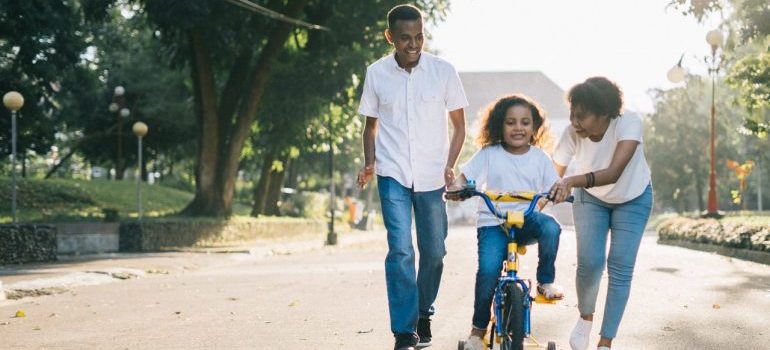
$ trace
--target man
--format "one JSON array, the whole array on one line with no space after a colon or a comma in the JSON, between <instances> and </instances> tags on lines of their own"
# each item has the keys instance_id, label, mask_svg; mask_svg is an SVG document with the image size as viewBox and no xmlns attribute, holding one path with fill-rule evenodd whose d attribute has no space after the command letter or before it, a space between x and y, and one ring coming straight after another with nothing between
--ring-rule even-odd
<instances>
[{"instance_id":1,"label":"man","mask_svg":"<svg viewBox=\"0 0 770 350\"><path fill-rule=\"evenodd\" d=\"M373 177L376 169L379 193L387 235L389 250L385 261L386 279L391 327L395 337L395 350L410 350L431 344L430 318L434 313L433 304L437 295L443 268L447 230L446 204L443 198L443 189L454 181L454 168L465 137L464 107L468 105L458 74L451 64L430 54L422 52L424 42L423 19L420 10L410 5L399 5L388 12L388 26L385 36L394 49L393 53L369 65L358 112L367 118L363 136L365 164L358 176L358 184L362 189ZM412 244L412 209L415 217L417 243L420 254L418 273L415 273L415 254ZM454 129L450 144L448 138L447 109Z\"/></svg>"}]
</instances>

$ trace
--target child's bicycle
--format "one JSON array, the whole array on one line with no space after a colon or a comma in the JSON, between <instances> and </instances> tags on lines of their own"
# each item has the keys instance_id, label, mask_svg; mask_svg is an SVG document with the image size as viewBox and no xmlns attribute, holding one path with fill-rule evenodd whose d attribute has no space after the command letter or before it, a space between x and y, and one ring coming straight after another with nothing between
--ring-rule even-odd
<instances>
[{"instance_id":1,"label":"child's bicycle","mask_svg":"<svg viewBox=\"0 0 770 350\"><path fill-rule=\"evenodd\" d=\"M534 298L530 295L531 289L531 281L522 279L517 275L519 264L518 255L526 253L526 245L519 246L516 239L518 230L522 228L525 221L535 209L539 200L543 198L548 198L548 193L521 192L509 193L483 192L477 191L473 180L468 180L467 184L460 190L446 192L447 199L466 199L479 195L492 213L505 221L503 225L508 233L509 238L507 260L503 266L503 270L494 294L493 317L489 331L489 338L485 337L484 342L489 349L493 348L495 342L500 344L500 350L523 350L525 338L530 338L534 343L525 346L542 347L531 336L531 324L530 319L532 302L550 304L555 304L557 300L547 299L539 294ZM494 206L493 201L502 202L530 202L528 208L524 211L509 211L503 214ZM556 343L551 341L547 343L546 350L556 350ZM464 339L458 342L458 350L463 350L465 343ZM570 196L567 201L572 202L574 197Z\"/></svg>"}]
</instances>

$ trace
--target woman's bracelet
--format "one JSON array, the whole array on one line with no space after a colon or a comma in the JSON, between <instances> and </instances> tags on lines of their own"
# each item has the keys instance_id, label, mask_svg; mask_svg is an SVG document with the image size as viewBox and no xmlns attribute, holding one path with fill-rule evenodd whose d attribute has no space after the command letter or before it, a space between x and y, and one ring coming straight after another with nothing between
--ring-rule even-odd
<instances>
[{"instance_id":1,"label":"woman's bracelet","mask_svg":"<svg viewBox=\"0 0 770 350\"><path fill-rule=\"evenodd\" d=\"M590 188L594 186L595 182L595 174L592 172L590 172L585 174L586 180L586 186L583 188Z\"/></svg>"}]
</instances>

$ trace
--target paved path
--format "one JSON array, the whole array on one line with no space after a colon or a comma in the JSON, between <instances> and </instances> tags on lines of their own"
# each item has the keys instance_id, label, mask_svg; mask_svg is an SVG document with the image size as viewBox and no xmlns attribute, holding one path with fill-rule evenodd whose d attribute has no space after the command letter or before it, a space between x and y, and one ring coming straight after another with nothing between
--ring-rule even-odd
<instances>
[{"instance_id":1,"label":"paved path","mask_svg":"<svg viewBox=\"0 0 770 350\"><path fill-rule=\"evenodd\" d=\"M388 325L383 262L386 247L382 231L342 235L340 247L324 247L318 242L277 245L273 243L228 253L180 253L116 255L109 259L79 260L62 263L1 268L0 277L6 288L59 278L74 278L72 273L89 271L118 272L116 276L131 277L131 271L140 276L126 280L108 278L109 283L64 287L55 295L0 301L0 349L56 348L61 349L188 349L192 348L295 349L391 349L392 341ZM630 301L614 349L768 349L770 342L770 267L702 252L656 244L654 235L643 240ZM444 278L433 324L435 340L432 349L456 349L457 340L466 336L472 312L474 271L476 267L475 230L470 227L455 227L450 230ZM567 227L563 233L561 250L557 262L557 279L569 293L566 300L555 306L536 306L533 317L535 335L541 340L556 340L560 348L568 348L567 337L576 316L574 288L575 234ZM525 276L534 276L536 254L527 254L523 263ZM17 310L23 310L27 317L13 318ZM599 308L603 306L601 290Z\"/></svg>"}]
</instances>

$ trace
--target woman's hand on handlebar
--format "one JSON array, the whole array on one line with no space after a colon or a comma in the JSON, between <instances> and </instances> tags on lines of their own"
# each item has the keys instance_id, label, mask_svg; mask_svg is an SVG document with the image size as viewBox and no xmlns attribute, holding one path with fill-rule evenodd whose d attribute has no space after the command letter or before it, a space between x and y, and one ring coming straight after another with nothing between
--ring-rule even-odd
<instances>
[{"instance_id":1,"label":"woman's hand on handlebar","mask_svg":"<svg viewBox=\"0 0 770 350\"><path fill-rule=\"evenodd\" d=\"M568 178L564 178L554 184L549 192L549 196L554 203L557 204L565 201L571 195L572 189L572 185Z\"/></svg>"}]
</instances>

